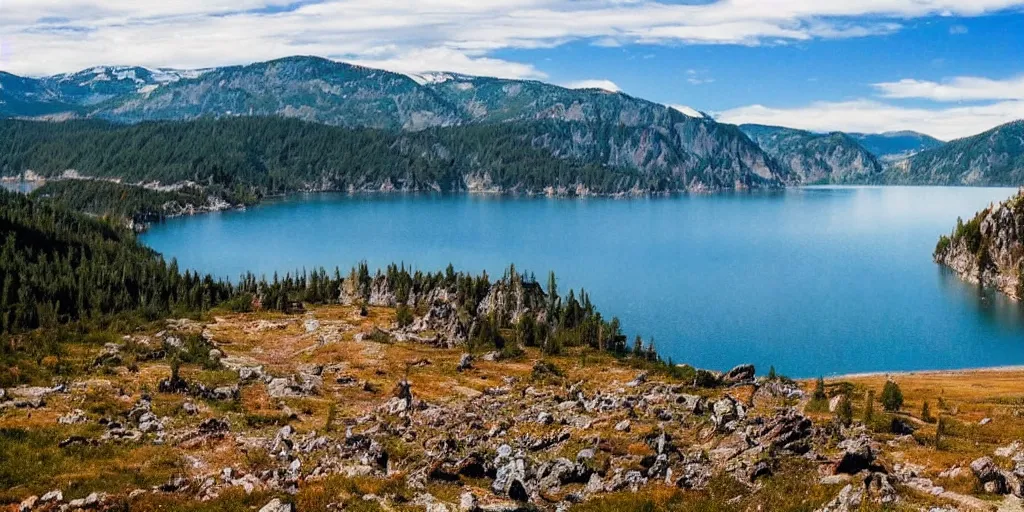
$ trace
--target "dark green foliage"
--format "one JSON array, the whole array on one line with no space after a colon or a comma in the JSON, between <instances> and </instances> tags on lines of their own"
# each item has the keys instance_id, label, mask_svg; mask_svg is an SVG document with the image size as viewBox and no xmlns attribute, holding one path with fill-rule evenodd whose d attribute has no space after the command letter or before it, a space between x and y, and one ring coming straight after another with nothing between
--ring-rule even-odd
<instances>
[{"instance_id":1,"label":"dark green foliage","mask_svg":"<svg viewBox=\"0 0 1024 512\"><path fill-rule=\"evenodd\" d=\"M12 193L0 192L0 233L4 238L0 247L0 332L17 332L120 313L137 311L152 320L177 308L196 310L207 309L232 295L230 285L186 271L182 276L173 260L168 266L159 255L137 243L131 233L121 228Z\"/></svg>"},{"instance_id":2,"label":"dark green foliage","mask_svg":"<svg viewBox=\"0 0 1024 512\"><path fill-rule=\"evenodd\" d=\"M536 362L532 370L532 377L536 380L552 377L562 377L563 375L561 370L557 366L550 362L541 360Z\"/></svg>"},{"instance_id":3,"label":"dark green foliage","mask_svg":"<svg viewBox=\"0 0 1024 512\"><path fill-rule=\"evenodd\" d=\"M942 235L936 245L933 255L937 258L943 257L948 251L951 246L952 241L950 237Z\"/></svg>"},{"instance_id":4,"label":"dark green foliage","mask_svg":"<svg viewBox=\"0 0 1024 512\"><path fill-rule=\"evenodd\" d=\"M48 182L31 193L33 198L51 201L65 208L98 216L129 220L146 223L159 222L168 216L184 211L190 206L197 208L203 207L209 204L211 196L228 203L237 204L254 201L254 197L235 197L228 191L208 187L204 190L197 187L186 187L173 191L158 191L139 186L125 185L103 180L60 180Z\"/></svg>"},{"instance_id":5,"label":"dark green foliage","mask_svg":"<svg viewBox=\"0 0 1024 512\"><path fill-rule=\"evenodd\" d=\"M45 176L58 176L67 169L76 169L84 175L136 182L157 181L166 184L191 181L235 202L249 202L259 196L285 193L313 188L334 190L363 189L378 190L383 183L410 190L465 191L465 176L488 174L492 183L505 189L540 192L547 186L574 187L578 182L595 192L617 192L637 187L651 191L678 190L685 187L684 176L660 175L645 177L637 171L554 157L549 151L533 146L533 139L572 130L572 124L545 121L432 129L411 133L333 127L280 118L230 118L175 122L153 122L127 126L91 121L48 123L8 120L0 121L0 136L6 150L0 153L0 175L16 175L30 169ZM107 189L99 199L77 200L95 208L109 204ZM152 206L153 196L138 199L141 206Z\"/></svg>"},{"instance_id":6,"label":"dark green foliage","mask_svg":"<svg viewBox=\"0 0 1024 512\"><path fill-rule=\"evenodd\" d=\"M470 344L473 348L492 347L500 352L505 347L505 340L500 331L495 320L492 316L484 316L479 318L475 329L471 334Z\"/></svg>"},{"instance_id":7,"label":"dark green foliage","mask_svg":"<svg viewBox=\"0 0 1024 512\"><path fill-rule=\"evenodd\" d=\"M414 319L413 314L409 306L403 303L396 308L396 321L399 328L405 328L412 324Z\"/></svg>"},{"instance_id":8,"label":"dark green foliage","mask_svg":"<svg viewBox=\"0 0 1024 512\"><path fill-rule=\"evenodd\" d=\"M527 314L522 316L516 326L516 332L518 343L525 347L533 347L538 346L537 333L537 323L535 319L532 315Z\"/></svg>"},{"instance_id":9,"label":"dark green foliage","mask_svg":"<svg viewBox=\"0 0 1024 512\"><path fill-rule=\"evenodd\" d=\"M981 134L952 141L934 149L920 152L909 159L905 165L887 171L887 181L892 184L996 186L1019 186L1024 184L1024 121L1017 121L999 126Z\"/></svg>"},{"instance_id":10,"label":"dark green foliage","mask_svg":"<svg viewBox=\"0 0 1024 512\"><path fill-rule=\"evenodd\" d=\"M898 411L902 408L904 400L903 394L899 387L895 382L890 380L885 383L881 396L881 402L885 410L889 412L894 412Z\"/></svg>"},{"instance_id":11,"label":"dark green foliage","mask_svg":"<svg viewBox=\"0 0 1024 512\"><path fill-rule=\"evenodd\" d=\"M812 397L813 400L818 401L822 401L827 399L825 384L823 378L819 377L816 382L815 388Z\"/></svg>"},{"instance_id":12,"label":"dark green foliage","mask_svg":"<svg viewBox=\"0 0 1024 512\"><path fill-rule=\"evenodd\" d=\"M771 365L767 376L767 380L772 381L777 380L778 376L777 377L775 366Z\"/></svg>"},{"instance_id":13,"label":"dark green foliage","mask_svg":"<svg viewBox=\"0 0 1024 512\"><path fill-rule=\"evenodd\" d=\"M942 450L942 445L943 437L946 426L944 418L940 416L937 421L936 427L936 431L934 439L934 445L937 450Z\"/></svg>"}]
</instances>

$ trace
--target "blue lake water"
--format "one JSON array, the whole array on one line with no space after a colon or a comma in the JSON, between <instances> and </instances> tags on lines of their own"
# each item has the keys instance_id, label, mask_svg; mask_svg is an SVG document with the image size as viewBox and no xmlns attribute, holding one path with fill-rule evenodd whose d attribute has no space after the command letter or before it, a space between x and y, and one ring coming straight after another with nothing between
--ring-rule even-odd
<instances>
[{"instance_id":1,"label":"blue lake water","mask_svg":"<svg viewBox=\"0 0 1024 512\"><path fill-rule=\"evenodd\" d=\"M450 262L458 269L499 276L510 262L543 280L548 270L555 270L562 291L584 287L606 317L619 316L627 333L653 337L660 353L676 361L719 370L747 362L797 377L860 372L959 368L1024 364L1024 308L997 294L963 282L930 260L938 235L950 232L958 215L967 218L994 201L1006 200L1015 190L971 188L866 188L796 188L785 192L623 200L404 195L384 196L309 195L271 202L248 210L175 219L151 228L142 241L184 266L232 279L246 270L268 274L318 266L347 268L365 258L373 268L399 261L423 270L441 270Z\"/></svg>"}]
</instances>

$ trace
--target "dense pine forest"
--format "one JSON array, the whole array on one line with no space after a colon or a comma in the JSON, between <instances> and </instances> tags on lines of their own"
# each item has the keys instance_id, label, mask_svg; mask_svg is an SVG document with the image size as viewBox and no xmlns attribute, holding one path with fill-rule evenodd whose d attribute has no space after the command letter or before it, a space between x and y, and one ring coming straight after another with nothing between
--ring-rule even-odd
<instances>
[{"instance_id":1,"label":"dense pine forest","mask_svg":"<svg viewBox=\"0 0 1024 512\"><path fill-rule=\"evenodd\" d=\"M280 118L231 118L176 122L156 122L127 126L95 121L54 123L0 120L0 175L15 176L29 170L51 178L73 169L81 175L121 179L126 182L195 183L228 197L241 199L306 190L415 190L460 191L472 188L468 181L479 182L479 188L541 193L546 187L574 188L580 184L595 193L616 193L636 188L648 191L678 190L685 185L680 177L647 175L625 168L612 168L587 162L600 160L599 155L569 154L553 157L550 150L534 146L555 131L572 130L572 124L540 122L432 129L414 133L339 128Z\"/></svg>"},{"instance_id":2,"label":"dense pine forest","mask_svg":"<svg viewBox=\"0 0 1024 512\"><path fill-rule=\"evenodd\" d=\"M232 292L230 285L188 272L181 274L174 263L168 264L156 253L138 244L130 232L117 226L9 192L0 194L0 232L4 237L0 258L0 332L16 332L126 312L138 311L153 319L176 308L205 309L228 298Z\"/></svg>"}]
</instances>

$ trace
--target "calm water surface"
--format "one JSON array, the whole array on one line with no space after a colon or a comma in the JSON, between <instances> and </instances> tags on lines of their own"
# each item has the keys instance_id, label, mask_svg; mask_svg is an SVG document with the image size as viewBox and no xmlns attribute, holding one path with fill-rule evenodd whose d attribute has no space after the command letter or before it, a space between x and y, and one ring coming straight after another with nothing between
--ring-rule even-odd
<instances>
[{"instance_id":1,"label":"calm water surface","mask_svg":"<svg viewBox=\"0 0 1024 512\"><path fill-rule=\"evenodd\" d=\"M627 333L653 337L660 353L677 361L721 370L746 361L796 377L870 371L958 368L1024 364L1024 309L994 293L964 283L932 262L931 254L939 235L949 232L958 216L968 217L991 202L1010 197L1012 189L944 188L806 188L771 194L703 196L630 200L418 196L354 197L342 195L314 195L273 202L249 210L175 219L152 228L142 240L186 267L233 279L246 270L268 274L321 265L345 269L364 258L374 267L403 261L423 270L440 270L450 262L458 269L499 275L509 263L534 271L542 282L549 268L558 274L560 290L585 287L605 316L619 315Z\"/></svg>"}]
</instances>

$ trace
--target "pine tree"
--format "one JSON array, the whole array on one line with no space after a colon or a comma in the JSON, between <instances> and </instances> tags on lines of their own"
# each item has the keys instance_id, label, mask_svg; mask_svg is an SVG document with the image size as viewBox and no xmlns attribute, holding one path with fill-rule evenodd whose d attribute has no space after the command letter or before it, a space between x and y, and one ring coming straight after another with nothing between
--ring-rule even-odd
<instances>
[{"instance_id":1,"label":"pine tree","mask_svg":"<svg viewBox=\"0 0 1024 512\"><path fill-rule=\"evenodd\" d=\"M921 419L926 422L930 423L934 421L934 419L931 415L928 401L924 401L922 408L921 415Z\"/></svg>"},{"instance_id":2,"label":"pine tree","mask_svg":"<svg viewBox=\"0 0 1024 512\"><path fill-rule=\"evenodd\" d=\"M902 408L904 400L902 392L897 384L894 381L888 380L882 390L881 401L884 409L889 412L894 412L898 411Z\"/></svg>"},{"instance_id":3,"label":"pine tree","mask_svg":"<svg viewBox=\"0 0 1024 512\"><path fill-rule=\"evenodd\" d=\"M867 395L866 402L864 412L864 423L870 423L873 419L874 412L874 408L875 394L873 390L868 390Z\"/></svg>"},{"instance_id":4,"label":"pine tree","mask_svg":"<svg viewBox=\"0 0 1024 512\"><path fill-rule=\"evenodd\" d=\"M823 377L819 377L816 382L816 385L812 397L813 401L822 401L827 399L826 389Z\"/></svg>"}]
</instances>

